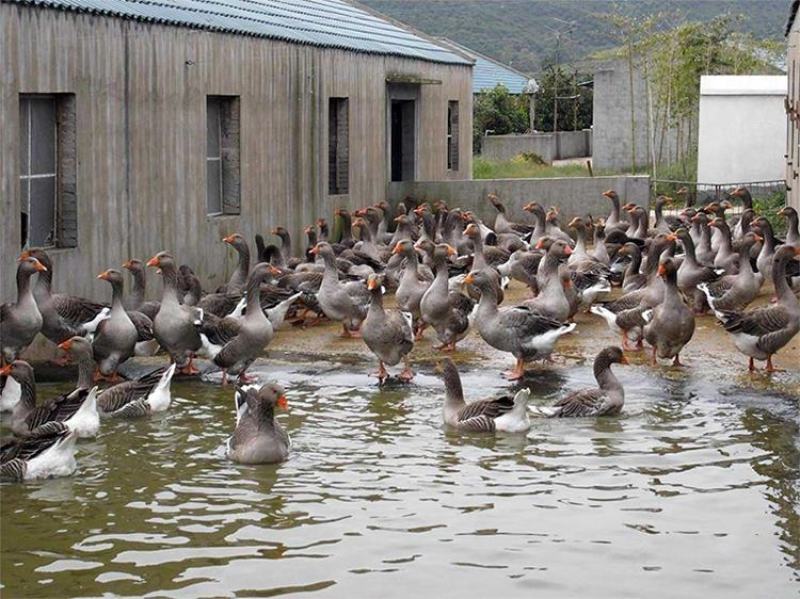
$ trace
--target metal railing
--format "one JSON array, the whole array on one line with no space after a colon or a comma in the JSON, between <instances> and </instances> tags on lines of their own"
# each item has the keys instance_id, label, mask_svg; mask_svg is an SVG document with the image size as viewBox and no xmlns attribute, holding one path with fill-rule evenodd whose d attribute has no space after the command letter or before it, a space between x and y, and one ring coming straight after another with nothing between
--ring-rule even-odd
<instances>
[{"instance_id":1,"label":"metal railing","mask_svg":"<svg viewBox=\"0 0 800 599\"><path fill-rule=\"evenodd\" d=\"M762 211L770 211L778 209L786 203L786 182L782 180L737 182L724 184L660 179L652 179L650 186L651 200L660 195L665 195L672 198L672 203L664 209L664 214L678 214L686 204L686 195L678 193L683 187L690 200L689 206L702 207L711 202L727 199L734 207L726 213L732 216L740 214L743 208L740 198L729 195L736 187L742 186L748 189L753 199L754 206L760 207Z\"/></svg>"}]
</instances>

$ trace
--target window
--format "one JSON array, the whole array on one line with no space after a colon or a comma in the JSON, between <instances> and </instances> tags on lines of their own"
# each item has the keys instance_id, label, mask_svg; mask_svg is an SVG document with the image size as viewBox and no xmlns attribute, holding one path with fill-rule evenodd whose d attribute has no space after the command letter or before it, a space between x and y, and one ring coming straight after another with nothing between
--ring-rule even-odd
<instances>
[{"instance_id":1,"label":"window","mask_svg":"<svg viewBox=\"0 0 800 599\"><path fill-rule=\"evenodd\" d=\"M23 247L45 246L74 247L77 243L77 236L75 106L74 95L70 94L53 95L20 95L19 100L21 235Z\"/></svg>"},{"instance_id":2,"label":"window","mask_svg":"<svg viewBox=\"0 0 800 599\"><path fill-rule=\"evenodd\" d=\"M224 214L240 214L240 122L239 98L234 96L207 96L207 213L211 215Z\"/></svg>"},{"instance_id":3,"label":"window","mask_svg":"<svg viewBox=\"0 0 800 599\"><path fill-rule=\"evenodd\" d=\"M447 169L455 171L459 169L459 105L458 101L448 101L448 108L447 133Z\"/></svg>"},{"instance_id":4,"label":"window","mask_svg":"<svg viewBox=\"0 0 800 599\"><path fill-rule=\"evenodd\" d=\"M349 190L349 115L348 98L329 98L329 146L328 159L329 181L329 194L347 194Z\"/></svg>"}]
</instances>

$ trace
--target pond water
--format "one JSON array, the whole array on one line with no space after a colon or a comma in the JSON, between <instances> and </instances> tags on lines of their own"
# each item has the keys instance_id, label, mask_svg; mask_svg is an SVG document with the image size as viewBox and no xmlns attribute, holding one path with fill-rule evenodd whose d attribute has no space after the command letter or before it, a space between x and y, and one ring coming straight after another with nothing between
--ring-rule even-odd
<instances>
[{"instance_id":1,"label":"pond water","mask_svg":"<svg viewBox=\"0 0 800 599\"><path fill-rule=\"evenodd\" d=\"M324 362L272 365L267 376L286 384L290 410L279 417L293 438L293 457L279 466L239 466L223 459L223 443L233 428L232 392L204 382L174 382L174 404L167 414L149 419L105 422L97 439L79 444L78 471L72 478L2 486L2 550L0 567L3 597L60 597L109 595L187 597L266 596L304 592L305 596L360 597L520 595L615 597L661 596L796 597L800 572L798 398L740 388L735 381L708 381L691 370L667 374L643 366L615 367L628 393L623 415L607 419L537 420L527 436L454 436L441 429L442 384L431 368L411 386L380 389L358 367ZM526 381L536 405L551 402L567 389L593 384L590 360L577 365L536 371ZM469 400L508 388L496 374L473 369L462 372ZM42 397L65 387L42 384Z\"/></svg>"}]
</instances>

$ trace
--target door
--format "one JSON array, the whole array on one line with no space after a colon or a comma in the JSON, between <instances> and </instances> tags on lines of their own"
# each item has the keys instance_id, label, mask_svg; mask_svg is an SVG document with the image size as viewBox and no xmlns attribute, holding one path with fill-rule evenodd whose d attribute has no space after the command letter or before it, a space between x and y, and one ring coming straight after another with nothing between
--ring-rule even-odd
<instances>
[{"instance_id":1,"label":"door","mask_svg":"<svg viewBox=\"0 0 800 599\"><path fill-rule=\"evenodd\" d=\"M416 121L416 101L404 99L400 100L392 99L390 109L391 127L390 125L391 181L406 181L415 179L416 171L416 152L415 143Z\"/></svg>"}]
</instances>

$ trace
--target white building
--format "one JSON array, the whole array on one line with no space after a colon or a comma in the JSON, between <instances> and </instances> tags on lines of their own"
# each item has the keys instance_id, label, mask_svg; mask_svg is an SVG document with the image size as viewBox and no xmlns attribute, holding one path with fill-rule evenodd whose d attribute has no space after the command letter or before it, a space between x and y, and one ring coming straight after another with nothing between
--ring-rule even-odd
<instances>
[{"instance_id":1,"label":"white building","mask_svg":"<svg viewBox=\"0 0 800 599\"><path fill-rule=\"evenodd\" d=\"M702 76L700 89L698 152L698 182L713 184L729 184L749 182L782 180L785 176L786 133L787 129L784 101L787 91L787 76Z\"/></svg>"}]
</instances>

